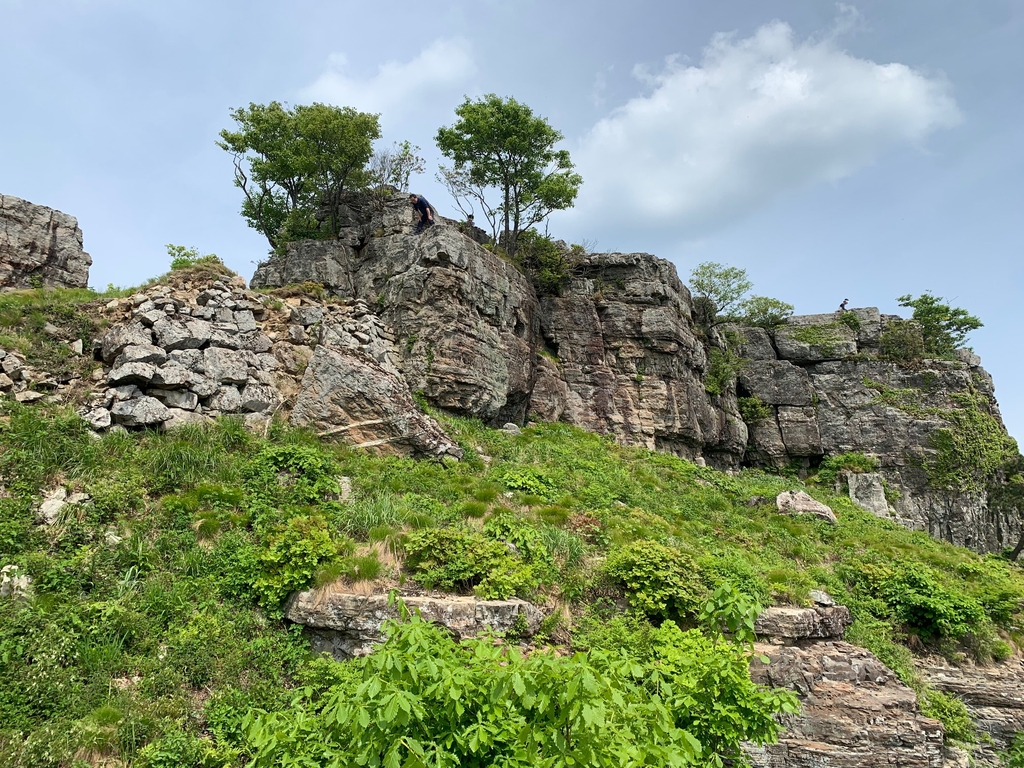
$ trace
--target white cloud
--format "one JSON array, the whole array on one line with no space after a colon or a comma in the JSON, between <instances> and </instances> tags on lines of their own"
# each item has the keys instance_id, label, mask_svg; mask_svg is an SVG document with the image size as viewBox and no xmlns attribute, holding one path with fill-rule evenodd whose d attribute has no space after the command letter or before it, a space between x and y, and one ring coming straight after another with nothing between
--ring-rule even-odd
<instances>
[{"instance_id":1,"label":"white cloud","mask_svg":"<svg viewBox=\"0 0 1024 768\"><path fill-rule=\"evenodd\" d=\"M469 44L462 39L437 39L413 59L405 63L394 61L380 65L376 74L366 79L360 79L348 73L348 62L344 54L336 53L329 56L327 70L300 92L304 99L354 107L361 110L380 113L386 117L410 113L427 101L433 101L439 93L450 91L464 83L472 76L476 69Z\"/></svg>"},{"instance_id":2,"label":"white cloud","mask_svg":"<svg viewBox=\"0 0 1024 768\"><path fill-rule=\"evenodd\" d=\"M851 175L893 146L918 143L937 129L953 127L962 119L948 83L941 77L928 77L901 63L881 64L854 57L836 46L836 34L795 43L792 28L775 20L744 40L724 33L713 37L698 65L687 65L676 56L667 58L661 73L637 67L633 75L650 89L598 121L574 154L584 182L575 214L600 229L631 230L652 228L693 238L745 215L785 193ZM859 19L845 6L837 30L853 26Z\"/></svg>"}]
</instances>

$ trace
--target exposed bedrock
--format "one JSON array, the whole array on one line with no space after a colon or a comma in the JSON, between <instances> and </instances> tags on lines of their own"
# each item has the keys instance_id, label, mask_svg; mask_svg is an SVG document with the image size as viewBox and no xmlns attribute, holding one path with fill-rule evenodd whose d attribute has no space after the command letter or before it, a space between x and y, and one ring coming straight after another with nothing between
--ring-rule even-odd
<instances>
[{"instance_id":1,"label":"exposed bedrock","mask_svg":"<svg viewBox=\"0 0 1024 768\"><path fill-rule=\"evenodd\" d=\"M0 195L0 289L37 288L83 288L87 286L91 257L83 251L83 235L76 218L44 206L34 204L13 196Z\"/></svg>"}]
</instances>

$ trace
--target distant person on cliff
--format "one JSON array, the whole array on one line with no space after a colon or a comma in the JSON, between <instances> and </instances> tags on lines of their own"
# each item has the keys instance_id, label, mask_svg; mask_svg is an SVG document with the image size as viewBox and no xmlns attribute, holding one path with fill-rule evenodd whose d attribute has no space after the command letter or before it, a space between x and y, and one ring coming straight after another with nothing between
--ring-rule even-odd
<instances>
[{"instance_id":1,"label":"distant person on cliff","mask_svg":"<svg viewBox=\"0 0 1024 768\"><path fill-rule=\"evenodd\" d=\"M844 312L847 310L847 306L849 301L849 299L844 299L839 306L838 310L836 310L840 312Z\"/></svg>"},{"instance_id":2,"label":"distant person on cliff","mask_svg":"<svg viewBox=\"0 0 1024 768\"><path fill-rule=\"evenodd\" d=\"M414 209L420 214L420 218L416 224L413 234L419 234L426 228L431 226L435 223L434 214L434 210L430 203L421 195L411 194L409 199Z\"/></svg>"}]
</instances>

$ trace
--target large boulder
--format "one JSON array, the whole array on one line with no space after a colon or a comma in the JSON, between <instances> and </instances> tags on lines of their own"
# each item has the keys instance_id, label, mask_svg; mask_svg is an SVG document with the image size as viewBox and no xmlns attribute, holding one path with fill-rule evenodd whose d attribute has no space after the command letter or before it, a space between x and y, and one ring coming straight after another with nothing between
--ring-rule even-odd
<instances>
[{"instance_id":1,"label":"large boulder","mask_svg":"<svg viewBox=\"0 0 1024 768\"><path fill-rule=\"evenodd\" d=\"M462 457L462 451L437 422L418 408L404 381L358 351L318 345L302 378L301 386L291 417L291 424L310 427L322 435L342 440L353 446L406 455L439 458L445 456Z\"/></svg>"},{"instance_id":2,"label":"large boulder","mask_svg":"<svg viewBox=\"0 0 1024 768\"><path fill-rule=\"evenodd\" d=\"M294 593L284 607L287 620L306 626L315 652L329 652L339 660L369 654L375 645L383 641L382 625L387 621L399 618L399 607L386 595L358 595L331 588ZM443 626L457 639L472 637L487 631L502 633L513 631L529 636L539 629L544 614L532 604L515 598L507 600L482 600L471 597L446 596L442 597L406 596L403 600L407 609L418 613L423 619Z\"/></svg>"},{"instance_id":3,"label":"large boulder","mask_svg":"<svg viewBox=\"0 0 1024 768\"><path fill-rule=\"evenodd\" d=\"M54 288L83 288L88 285L89 269L92 263L91 257L83 249L83 237L76 218L44 206L36 205L16 197L0 195L0 289L43 287Z\"/></svg>"}]
</instances>

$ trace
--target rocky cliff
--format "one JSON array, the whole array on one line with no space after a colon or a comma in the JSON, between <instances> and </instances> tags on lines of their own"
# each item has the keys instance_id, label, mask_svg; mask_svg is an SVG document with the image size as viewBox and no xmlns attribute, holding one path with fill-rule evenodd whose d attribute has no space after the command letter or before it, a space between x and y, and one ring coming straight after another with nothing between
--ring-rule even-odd
<instances>
[{"instance_id":1,"label":"rocky cliff","mask_svg":"<svg viewBox=\"0 0 1024 768\"><path fill-rule=\"evenodd\" d=\"M346 224L338 240L296 243L258 268L252 280L253 288L271 288L313 280L344 301L360 301L373 311L390 336L395 364L410 388L438 407L496 424L527 419L559 420L612 436L621 443L663 450L725 470L757 465L812 474L825 458L856 452L875 460L876 472L845 472L838 480L858 504L905 525L983 552L1015 545L1022 529L1013 505L992 502L1003 482L990 445L962 445L962 438L980 425L986 441L1006 441L991 380L975 355L964 352L958 361L928 360L909 366L880 357L880 338L894 318L867 307L839 315L796 316L781 328L703 328L695 321L690 294L669 262L647 254L590 254L557 296L539 296L531 283L513 264L447 225L436 226L420 236L410 235L411 213L402 199L375 210L360 198L351 198L339 215ZM739 351L738 377L713 387L709 359L731 347ZM757 403L743 420L740 403ZM948 436L946 450L935 438Z\"/></svg>"},{"instance_id":2,"label":"rocky cliff","mask_svg":"<svg viewBox=\"0 0 1024 768\"><path fill-rule=\"evenodd\" d=\"M83 234L74 217L46 207L33 204L16 197L0 195L0 289L43 287L83 288L87 286L91 256L83 251Z\"/></svg>"}]
</instances>

